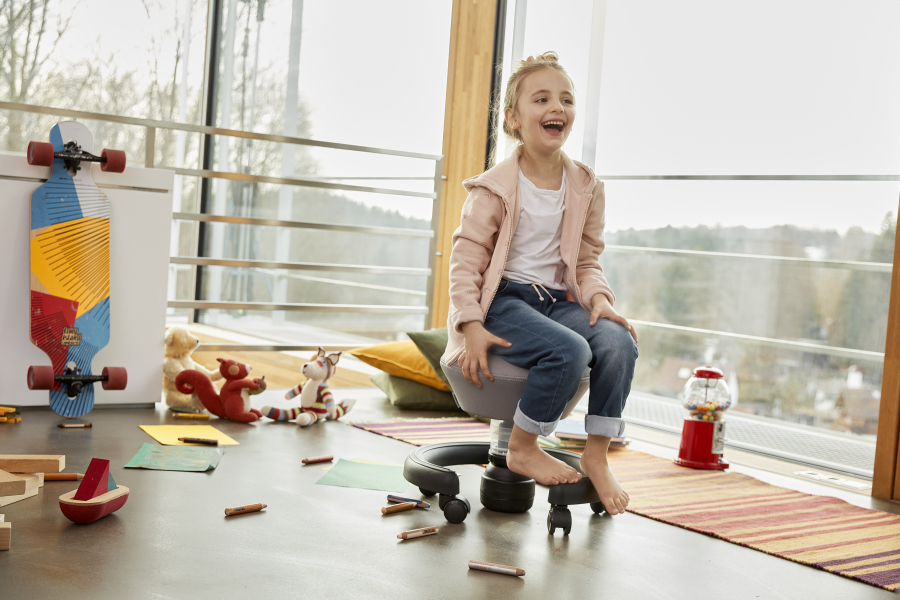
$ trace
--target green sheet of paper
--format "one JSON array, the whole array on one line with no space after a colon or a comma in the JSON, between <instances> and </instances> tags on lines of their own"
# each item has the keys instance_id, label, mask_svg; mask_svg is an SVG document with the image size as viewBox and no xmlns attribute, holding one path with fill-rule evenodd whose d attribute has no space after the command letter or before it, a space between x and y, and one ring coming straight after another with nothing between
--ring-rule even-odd
<instances>
[{"instance_id":1,"label":"green sheet of paper","mask_svg":"<svg viewBox=\"0 0 900 600\"><path fill-rule=\"evenodd\" d=\"M224 448L211 448L195 446L173 446L159 447L149 443L145 443L134 457L126 464L124 468L141 468L159 470L197 472L203 472L216 468L224 452Z\"/></svg>"},{"instance_id":2,"label":"green sheet of paper","mask_svg":"<svg viewBox=\"0 0 900 600\"><path fill-rule=\"evenodd\" d=\"M357 462L343 459L339 459L338 463L330 469L316 482L317 484L392 492L399 493L405 491L409 485L403 476L403 466L382 465Z\"/></svg>"}]
</instances>

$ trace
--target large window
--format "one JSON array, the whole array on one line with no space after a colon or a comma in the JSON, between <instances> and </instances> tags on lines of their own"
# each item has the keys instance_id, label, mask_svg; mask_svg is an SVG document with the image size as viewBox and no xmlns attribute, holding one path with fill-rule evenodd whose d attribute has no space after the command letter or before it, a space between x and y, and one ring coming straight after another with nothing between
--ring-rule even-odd
<instances>
[{"instance_id":1,"label":"large window","mask_svg":"<svg viewBox=\"0 0 900 600\"><path fill-rule=\"evenodd\" d=\"M120 0L116 1L8 0L0 12L4 46L0 51L0 101L236 130L326 142L307 145L88 120L97 146L126 149L130 162L177 169L169 300L231 302L235 308L202 310L171 308L170 319L193 319L290 343L351 343L360 336L391 339L426 326L436 169L441 147L450 23L451 1L277 0ZM42 139L59 116L0 109L0 123L6 131L0 149L21 152L30 139ZM255 309L260 303L280 305L286 310ZM197 218L205 213L221 220L206 223Z\"/></svg>"},{"instance_id":2,"label":"large window","mask_svg":"<svg viewBox=\"0 0 900 600\"><path fill-rule=\"evenodd\" d=\"M555 49L575 81L579 107L578 124L565 149L574 159L585 159L606 182L608 249L600 259L617 297L617 310L637 323L642 347L633 389L676 398L693 366L710 362L725 369L739 403L734 410L873 437L876 430L897 208L900 155L900 80L896 75L900 45L891 28L900 18L900 5L886 0L853 6L835 1L724 3L711 0L672 3L663 0L521 1L508 3L504 74L517 58ZM573 29L556 27L559 15L572 16ZM600 89L597 102L587 102L592 90Z\"/></svg>"},{"instance_id":3,"label":"large window","mask_svg":"<svg viewBox=\"0 0 900 600\"><path fill-rule=\"evenodd\" d=\"M387 2L274 0L246 2L226 0L217 4L219 12L215 15L214 126L436 155L441 149L451 2L391 1ZM197 299L249 302L406 306L425 309L431 238L420 235L393 236L342 231L217 224L203 225L200 253L208 257L362 267L354 272L327 268L315 271L218 266L202 268ZM212 182L204 194L205 212L221 215L333 224L398 228L431 232L433 201L422 196L434 193L435 161L391 155L233 139L222 136L213 140L209 168L285 178L304 178L344 187L335 189L226 181ZM424 328L425 310L400 310L387 314L304 311L200 311L201 322L261 333L284 340L316 337L321 328L384 339ZM367 273L365 266L387 266L411 269L407 272ZM354 191L353 187L376 188L382 191ZM419 193L417 197L388 190Z\"/></svg>"}]
</instances>

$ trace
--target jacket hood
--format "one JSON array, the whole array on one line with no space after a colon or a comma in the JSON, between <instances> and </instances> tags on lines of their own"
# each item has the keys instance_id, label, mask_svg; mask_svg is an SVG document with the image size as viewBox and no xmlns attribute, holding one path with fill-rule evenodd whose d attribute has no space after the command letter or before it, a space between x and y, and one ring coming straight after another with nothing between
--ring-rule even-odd
<instances>
[{"instance_id":1,"label":"jacket hood","mask_svg":"<svg viewBox=\"0 0 900 600\"><path fill-rule=\"evenodd\" d=\"M483 173L468 179L462 183L468 193L475 187L484 187L504 199L509 199L511 195L518 185L519 162L522 152L522 145L520 144L509 157ZM566 182L567 188L579 190L583 193L590 193L595 183L595 173L583 163L570 159L564 151L562 155L566 171Z\"/></svg>"}]
</instances>

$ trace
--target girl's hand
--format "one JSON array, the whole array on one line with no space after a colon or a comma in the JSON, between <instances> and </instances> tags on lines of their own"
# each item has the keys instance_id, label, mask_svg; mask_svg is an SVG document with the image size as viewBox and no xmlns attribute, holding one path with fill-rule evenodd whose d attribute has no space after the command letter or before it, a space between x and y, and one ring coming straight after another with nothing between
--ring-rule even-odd
<instances>
[{"instance_id":1,"label":"girl's hand","mask_svg":"<svg viewBox=\"0 0 900 600\"><path fill-rule=\"evenodd\" d=\"M606 295L602 293L597 293L592 299L592 310L589 323L590 326L594 326L599 318L605 318L620 325L630 333L637 345L638 343L638 337L634 328L630 325L626 319L617 313L610 303Z\"/></svg>"},{"instance_id":2,"label":"girl's hand","mask_svg":"<svg viewBox=\"0 0 900 600\"><path fill-rule=\"evenodd\" d=\"M511 343L488 332L480 321L473 321L462 324L462 329L465 339L465 349L458 361L466 380L480 388L482 387L478 374L479 366L488 380L493 381L493 377L488 367L487 356L487 349L493 345L501 345L505 347L511 347Z\"/></svg>"}]
</instances>

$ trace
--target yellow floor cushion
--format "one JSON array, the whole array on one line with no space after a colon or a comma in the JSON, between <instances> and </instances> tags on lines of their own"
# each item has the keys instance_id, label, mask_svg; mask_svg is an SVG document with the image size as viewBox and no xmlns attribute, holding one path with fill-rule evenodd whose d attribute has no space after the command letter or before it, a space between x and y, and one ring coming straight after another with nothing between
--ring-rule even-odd
<instances>
[{"instance_id":1,"label":"yellow floor cushion","mask_svg":"<svg viewBox=\"0 0 900 600\"><path fill-rule=\"evenodd\" d=\"M372 366L392 375L414 381L442 391L450 391L449 387L439 378L425 357L420 351L412 340L406 340L381 344L363 348L358 348L348 351L349 354Z\"/></svg>"}]
</instances>

